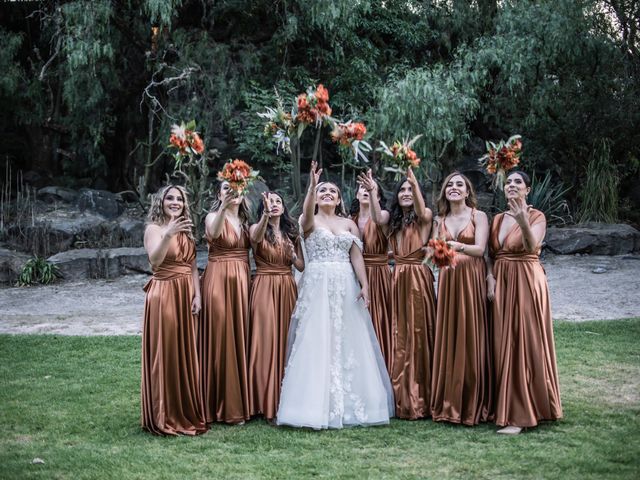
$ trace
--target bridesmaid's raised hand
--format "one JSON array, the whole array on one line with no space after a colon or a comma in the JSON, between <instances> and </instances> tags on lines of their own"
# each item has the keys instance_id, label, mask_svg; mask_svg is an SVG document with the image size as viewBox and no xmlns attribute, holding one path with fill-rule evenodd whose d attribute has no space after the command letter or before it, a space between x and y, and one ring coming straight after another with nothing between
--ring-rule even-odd
<instances>
[{"instance_id":1,"label":"bridesmaid's raised hand","mask_svg":"<svg viewBox=\"0 0 640 480\"><path fill-rule=\"evenodd\" d=\"M527 204L525 198L521 197L519 198L512 198L508 200L509 209L505 214L512 216L520 226L528 223L528 218L529 210L533 207Z\"/></svg>"},{"instance_id":2,"label":"bridesmaid's raised hand","mask_svg":"<svg viewBox=\"0 0 640 480\"><path fill-rule=\"evenodd\" d=\"M183 217L175 216L171 218L171 219L164 229L164 236L172 237L181 232L187 233L191 232L191 228L193 227L193 223L188 219Z\"/></svg>"},{"instance_id":3,"label":"bridesmaid's raised hand","mask_svg":"<svg viewBox=\"0 0 640 480\"><path fill-rule=\"evenodd\" d=\"M370 193L377 189L377 185L373 178L370 168L366 173L363 172L358 175L357 181Z\"/></svg>"},{"instance_id":4,"label":"bridesmaid's raised hand","mask_svg":"<svg viewBox=\"0 0 640 480\"><path fill-rule=\"evenodd\" d=\"M418 184L417 180L413 171L410 165L407 169L407 180L411 186L415 188Z\"/></svg>"},{"instance_id":5,"label":"bridesmaid's raised hand","mask_svg":"<svg viewBox=\"0 0 640 480\"><path fill-rule=\"evenodd\" d=\"M267 218L271 218L272 214L270 204L268 197L268 194L265 192L262 193L263 207L263 215L267 217Z\"/></svg>"}]
</instances>

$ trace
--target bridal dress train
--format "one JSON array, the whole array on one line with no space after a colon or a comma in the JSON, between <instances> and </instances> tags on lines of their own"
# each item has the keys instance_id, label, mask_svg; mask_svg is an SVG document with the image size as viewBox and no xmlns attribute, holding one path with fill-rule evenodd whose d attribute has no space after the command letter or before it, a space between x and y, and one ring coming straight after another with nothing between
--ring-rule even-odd
<instances>
[{"instance_id":1,"label":"bridal dress train","mask_svg":"<svg viewBox=\"0 0 640 480\"><path fill-rule=\"evenodd\" d=\"M307 264L300 284L298 301L291 320L286 366L277 418L277 424L318 429L360 425L387 424L394 411L393 391L368 310L357 298L360 288L350 262L349 252L354 242L362 251L362 242L348 231L337 235L324 228L316 228L306 240Z\"/></svg>"}]
</instances>

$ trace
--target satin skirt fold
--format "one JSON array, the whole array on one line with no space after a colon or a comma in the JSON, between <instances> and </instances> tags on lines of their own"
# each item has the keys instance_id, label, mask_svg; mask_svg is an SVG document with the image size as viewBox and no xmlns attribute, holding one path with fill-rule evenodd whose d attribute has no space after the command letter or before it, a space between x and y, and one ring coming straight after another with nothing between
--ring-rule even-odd
<instances>
[{"instance_id":1,"label":"satin skirt fold","mask_svg":"<svg viewBox=\"0 0 640 480\"><path fill-rule=\"evenodd\" d=\"M204 408L200 386L199 369L197 355L196 334L197 322L191 311L191 302L194 292L191 274L165 280L152 279L145 288L146 294L143 325L141 399L143 428L153 433L163 435L193 435L204 433L207 429L204 418Z\"/></svg>"},{"instance_id":2,"label":"satin skirt fold","mask_svg":"<svg viewBox=\"0 0 640 480\"><path fill-rule=\"evenodd\" d=\"M418 262L417 264L396 264L393 274L392 290L394 338L392 370L391 379L394 391L396 416L405 419L417 419L430 416L431 378L435 316L435 297L432 271Z\"/></svg>"},{"instance_id":3,"label":"satin skirt fold","mask_svg":"<svg viewBox=\"0 0 640 480\"><path fill-rule=\"evenodd\" d=\"M527 260L523 258L506 259L498 258L494 265L494 274L497 283L493 308L493 339L495 382L495 424L502 426L510 425L522 427L533 427L543 420L555 420L562 417L555 349L548 288L544 270L537 259Z\"/></svg>"},{"instance_id":4,"label":"satin skirt fold","mask_svg":"<svg viewBox=\"0 0 640 480\"><path fill-rule=\"evenodd\" d=\"M268 420L275 420L280 397L280 389L285 367L287 340L290 320L297 299L297 288L290 267L287 274L258 274L253 280L250 299L250 316L251 320L249 358L249 402L252 415L262 414Z\"/></svg>"},{"instance_id":5,"label":"satin skirt fold","mask_svg":"<svg viewBox=\"0 0 640 480\"><path fill-rule=\"evenodd\" d=\"M200 319L200 329L198 342L206 423L221 422L233 424L240 423L250 418L247 367L249 306L248 302L249 290L249 266L247 261L233 258L216 260L210 258L202 278L202 289L203 307Z\"/></svg>"},{"instance_id":6,"label":"satin skirt fold","mask_svg":"<svg viewBox=\"0 0 640 480\"><path fill-rule=\"evenodd\" d=\"M436 328L434 350L431 407L433 420L472 425L489 420L492 387L489 356L489 344L486 295L486 269L484 259L461 254L458 264L454 269L442 269L439 274Z\"/></svg>"},{"instance_id":7,"label":"satin skirt fold","mask_svg":"<svg viewBox=\"0 0 640 480\"><path fill-rule=\"evenodd\" d=\"M391 293L391 271L386 262L387 257L385 253L384 258L384 264L380 265L371 265L367 264L367 259L365 256L365 264L370 293L370 311L373 327L380 346L387 370L391 375L392 351L393 336L392 327L392 313L390 293Z\"/></svg>"}]
</instances>

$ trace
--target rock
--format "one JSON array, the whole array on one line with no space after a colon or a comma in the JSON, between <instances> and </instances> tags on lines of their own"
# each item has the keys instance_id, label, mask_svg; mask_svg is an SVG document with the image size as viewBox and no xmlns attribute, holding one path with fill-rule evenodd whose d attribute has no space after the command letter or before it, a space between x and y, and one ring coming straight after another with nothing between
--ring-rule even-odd
<instances>
[{"instance_id":1,"label":"rock","mask_svg":"<svg viewBox=\"0 0 640 480\"><path fill-rule=\"evenodd\" d=\"M31 258L29 255L4 248L0 248L0 283L14 283L18 278L26 262Z\"/></svg>"},{"instance_id":2,"label":"rock","mask_svg":"<svg viewBox=\"0 0 640 480\"><path fill-rule=\"evenodd\" d=\"M82 189L76 202L77 207L82 211L87 211L94 212L108 219L113 219L119 216L124 210L123 205L118 200L114 193L104 190Z\"/></svg>"},{"instance_id":3,"label":"rock","mask_svg":"<svg viewBox=\"0 0 640 480\"><path fill-rule=\"evenodd\" d=\"M72 280L102 278L114 278L130 272L151 273L147 255L144 248L121 247L109 249L91 249L87 248L65 251L50 257L48 261L57 265L65 280Z\"/></svg>"},{"instance_id":4,"label":"rock","mask_svg":"<svg viewBox=\"0 0 640 480\"><path fill-rule=\"evenodd\" d=\"M607 271L607 269L603 267L595 267L592 271L592 273L596 274L600 274L608 272Z\"/></svg>"},{"instance_id":5,"label":"rock","mask_svg":"<svg viewBox=\"0 0 640 480\"><path fill-rule=\"evenodd\" d=\"M74 190L62 187L54 186L49 186L41 188L37 191L37 195L38 199L48 203L58 202L63 201L61 202L73 203L77 200L79 193Z\"/></svg>"},{"instance_id":6,"label":"rock","mask_svg":"<svg viewBox=\"0 0 640 480\"><path fill-rule=\"evenodd\" d=\"M123 191L115 194L118 201L120 201L126 203L135 203L137 204L139 199L138 195L134 192L129 190L125 191Z\"/></svg>"},{"instance_id":7,"label":"rock","mask_svg":"<svg viewBox=\"0 0 640 480\"><path fill-rule=\"evenodd\" d=\"M126 217L119 219L118 224L121 234L121 245L126 246L143 246L143 241L145 226L145 222L139 219Z\"/></svg>"},{"instance_id":8,"label":"rock","mask_svg":"<svg viewBox=\"0 0 640 480\"><path fill-rule=\"evenodd\" d=\"M548 227L545 239L545 246L554 253L561 254L587 253L594 255L617 255L640 252L640 232L631 226L624 224L608 224L592 223L568 227Z\"/></svg>"},{"instance_id":9,"label":"rock","mask_svg":"<svg viewBox=\"0 0 640 480\"><path fill-rule=\"evenodd\" d=\"M31 464L45 464L45 461L43 459L35 457L31 462Z\"/></svg>"}]
</instances>

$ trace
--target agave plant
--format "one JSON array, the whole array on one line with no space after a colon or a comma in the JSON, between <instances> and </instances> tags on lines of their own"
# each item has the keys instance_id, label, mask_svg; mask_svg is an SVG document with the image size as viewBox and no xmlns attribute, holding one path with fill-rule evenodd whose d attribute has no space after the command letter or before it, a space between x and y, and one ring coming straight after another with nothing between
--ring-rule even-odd
<instances>
[{"instance_id":1,"label":"agave plant","mask_svg":"<svg viewBox=\"0 0 640 480\"><path fill-rule=\"evenodd\" d=\"M563 224L572 223L573 219L570 213L568 204L564 197L566 193L570 190L570 186L565 188L562 183L554 184L551 181L551 172L547 171L543 179L539 180L534 173L531 182L531 190L528 196L528 203L545 214L548 224Z\"/></svg>"}]
</instances>

